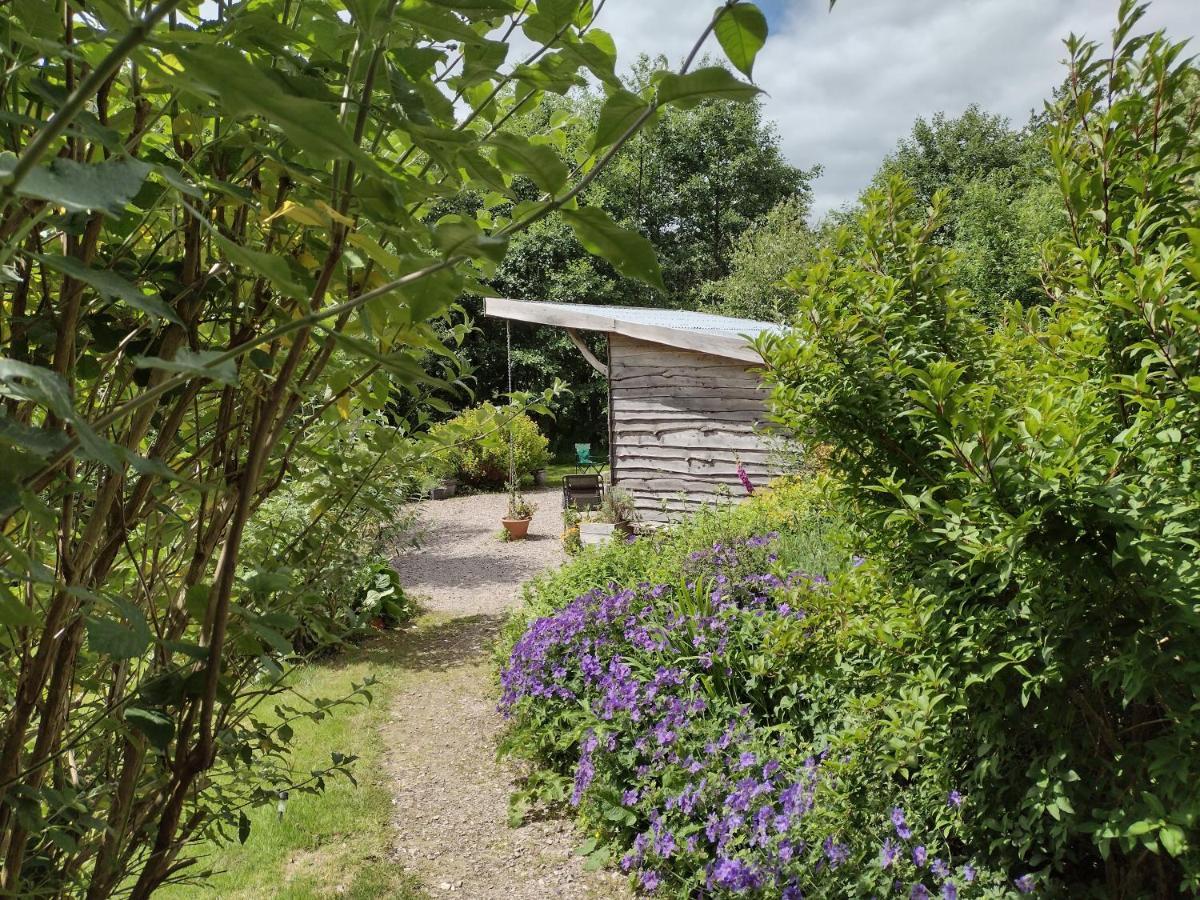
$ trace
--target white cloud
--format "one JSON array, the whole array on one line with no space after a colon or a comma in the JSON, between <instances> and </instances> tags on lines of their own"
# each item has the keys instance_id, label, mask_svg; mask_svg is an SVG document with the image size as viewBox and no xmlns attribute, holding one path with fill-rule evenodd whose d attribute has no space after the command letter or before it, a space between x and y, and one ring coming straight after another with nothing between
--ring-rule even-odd
<instances>
[{"instance_id":1,"label":"white cloud","mask_svg":"<svg viewBox=\"0 0 1200 900\"><path fill-rule=\"evenodd\" d=\"M831 13L826 0L791 0L756 64L756 79L769 95L765 102L766 115L778 124L786 155L797 165L823 164L825 174L815 186L818 214L853 200L898 139L908 133L915 118L942 111L955 116L972 102L1021 124L1041 104L1062 76L1063 40L1071 30L1103 42L1115 21L1116 0L840 0ZM615 36L623 69L641 53L663 53L676 63L704 27L716 3L690 0L608 0L599 24ZM1200 34L1200 0L1155 0L1141 28L1166 27L1174 39Z\"/></svg>"}]
</instances>

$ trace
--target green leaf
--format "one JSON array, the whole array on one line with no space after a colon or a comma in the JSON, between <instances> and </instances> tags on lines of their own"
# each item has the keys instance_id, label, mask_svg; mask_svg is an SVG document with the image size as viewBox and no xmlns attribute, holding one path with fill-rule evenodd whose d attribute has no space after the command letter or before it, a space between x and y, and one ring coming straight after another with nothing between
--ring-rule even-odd
<instances>
[{"instance_id":1,"label":"green leaf","mask_svg":"<svg viewBox=\"0 0 1200 900\"><path fill-rule=\"evenodd\" d=\"M586 67L599 80L612 87L620 87L620 81L615 73L616 58L615 53L610 53L593 42L587 41L572 41L564 43L561 52L566 56L574 59L577 63Z\"/></svg>"},{"instance_id":2,"label":"green leaf","mask_svg":"<svg viewBox=\"0 0 1200 900\"><path fill-rule=\"evenodd\" d=\"M32 169L16 188L16 195L47 201L64 208L70 212L97 211L119 217L140 188L151 168L148 164L132 158L106 160L99 163L85 164L66 158L57 158L48 167ZM6 151L0 154L0 185L9 180L18 159L13 153Z\"/></svg>"},{"instance_id":3,"label":"green leaf","mask_svg":"<svg viewBox=\"0 0 1200 900\"><path fill-rule=\"evenodd\" d=\"M1173 857L1178 857L1184 853L1187 847L1186 835L1183 830L1176 826L1166 825L1159 830L1158 837L1167 853Z\"/></svg>"},{"instance_id":4,"label":"green leaf","mask_svg":"<svg viewBox=\"0 0 1200 900\"><path fill-rule=\"evenodd\" d=\"M14 627L28 627L37 624L38 620L37 616L21 602L19 598L12 594L7 586L0 584L0 625Z\"/></svg>"},{"instance_id":5,"label":"green leaf","mask_svg":"<svg viewBox=\"0 0 1200 900\"><path fill-rule=\"evenodd\" d=\"M572 22L580 5L580 0L537 0L537 14L545 18L556 30Z\"/></svg>"},{"instance_id":6,"label":"green leaf","mask_svg":"<svg viewBox=\"0 0 1200 900\"><path fill-rule=\"evenodd\" d=\"M509 14L516 10L511 0L429 0L435 5L448 8L469 18L490 17Z\"/></svg>"},{"instance_id":7,"label":"green leaf","mask_svg":"<svg viewBox=\"0 0 1200 900\"><path fill-rule=\"evenodd\" d=\"M251 822L244 811L239 811L238 832L238 839L241 844L245 844L249 837L251 832Z\"/></svg>"},{"instance_id":8,"label":"green leaf","mask_svg":"<svg viewBox=\"0 0 1200 900\"><path fill-rule=\"evenodd\" d=\"M86 622L88 644L93 653L106 655L116 659L132 659L142 656L150 645L151 635L144 620L126 624L107 618L88 618Z\"/></svg>"},{"instance_id":9,"label":"green leaf","mask_svg":"<svg viewBox=\"0 0 1200 900\"><path fill-rule=\"evenodd\" d=\"M721 6L717 12L718 17L714 30L719 43L731 63L747 77L751 77L755 58L765 43L768 33L768 23L760 9L752 3L739 3L731 7Z\"/></svg>"},{"instance_id":10,"label":"green leaf","mask_svg":"<svg viewBox=\"0 0 1200 900\"><path fill-rule=\"evenodd\" d=\"M88 267L73 257L57 255L42 255L35 257L52 269L91 286L104 298L119 300L156 318L161 318L182 326L184 322L173 309L156 296L143 293L137 286L111 271Z\"/></svg>"},{"instance_id":11,"label":"green leaf","mask_svg":"<svg viewBox=\"0 0 1200 900\"><path fill-rule=\"evenodd\" d=\"M236 243L210 228L211 233L232 262L264 276L279 290L287 296L299 299L305 299L310 293L296 279L295 275L284 257L250 249Z\"/></svg>"},{"instance_id":12,"label":"green leaf","mask_svg":"<svg viewBox=\"0 0 1200 900\"><path fill-rule=\"evenodd\" d=\"M644 236L615 224L603 210L597 207L583 207L576 210L563 210L562 214L570 225L581 244L590 252L607 260L623 275L643 282L665 292L661 269L652 245Z\"/></svg>"},{"instance_id":13,"label":"green leaf","mask_svg":"<svg viewBox=\"0 0 1200 900\"><path fill-rule=\"evenodd\" d=\"M624 89L619 89L609 94L602 107L592 145L593 152L616 143L649 108L648 104L638 96Z\"/></svg>"},{"instance_id":14,"label":"green leaf","mask_svg":"<svg viewBox=\"0 0 1200 900\"><path fill-rule=\"evenodd\" d=\"M506 133L497 133L492 139L498 165L510 172L527 176L542 190L550 194L556 193L567 181L568 173L566 165L550 147L532 144L522 136Z\"/></svg>"},{"instance_id":15,"label":"green leaf","mask_svg":"<svg viewBox=\"0 0 1200 900\"><path fill-rule=\"evenodd\" d=\"M15 446L40 458L45 459L62 450L69 440L65 432L25 425L8 417L0 416L0 442Z\"/></svg>"},{"instance_id":16,"label":"green leaf","mask_svg":"<svg viewBox=\"0 0 1200 900\"><path fill-rule=\"evenodd\" d=\"M708 99L720 99L746 102L754 99L762 91L755 86L739 80L723 67L716 66L698 69L683 76L667 73L659 82L658 93L659 102L663 104L673 104L686 107Z\"/></svg>"},{"instance_id":17,"label":"green leaf","mask_svg":"<svg viewBox=\"0 0 1200 900\"><path fill-rule=\"evenodd\" d=\"M135 367L166 370L172 372L189 374L211 379L222 384L233 384L237 382L237 371L232 360L214 363L215 359L221 355L219 351L192 351L182 347L171 360L154 357L134 356L133 360Z\"/></svg>"},{"instance_id":18,"label":"green leaf","mask_svg":"<svg viewBox=\"0 0 1200 900\"><path fill-rule=\"evenodd\" d=\"M157 710L147 709L136 707L128 707L125 711L124 716L125 720L138 731L145 735L151 744L159 750L166 751L175 733L175 725L171 718Z\"/></svg>"},{"instance_id":19,"label":"green leaf","mask_svg":"<svg viewBox=\"0 0 1200 900\"><path fill-rule=\"evenodd\" d=\"M393 11L392 16L416 26L416 31L422 40L433 39L447 41L459 41L467 44L488 40L485 36L478 33L453 14L441 8L424 4L413 6L401 5Z\"/></svg>"},{"instance_id":20,"label":"green leaf","mask_svg":"<svg viewBox=\"0 0 1200 900\"><path fill-rule=\"evenodd\" d=\"M260 70L234 49L217 44L178 51L177 55L185 70L176 77L179 87L203 94L214 94L220 97L227 112L234 116L259 115L278 126L296 146L323 160L330 160L348 157L373 169L377 168L373 159L361 150L345 130L329 104L286 92L277 81Z\"/></svg>"},{"instance_id":21,"label":"green leaf","mask_svg":"<svg viewBox=\"0 0 1200 900\"><path fill-rule=\"evenodd\" d=\"M462 255L489 261L496 264L502 262L508 247L508 238L489 235L481 231L476 223L457 216L446 216L436 227L434 237L435 243L446 258Z\"/></svg>"}]
</instances>

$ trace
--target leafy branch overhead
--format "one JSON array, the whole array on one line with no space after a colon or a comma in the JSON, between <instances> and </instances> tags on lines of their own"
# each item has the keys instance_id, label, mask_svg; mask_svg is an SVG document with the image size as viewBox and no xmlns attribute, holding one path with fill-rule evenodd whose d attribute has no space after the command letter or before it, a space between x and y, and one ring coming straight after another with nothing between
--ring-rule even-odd
<instances>
[{"instance_id":1,"label":"leafy branch overhead","mask_svg":"<svg viewBox=\"0 0 1200 900\"><path fill-rule=\"evenodd\" d=\"M661 289L661 269L646 238L581 201L588 186L660 109L710 98L750 99L757 90L725 71L691 66L715 25L699 36L687 64L638 96L619 85L614 42L602 29L605 0L275 0L246 4L167 0L138 6L101 0L90 4L18 2L6 10L0 104L0 326L5 358L0 361L0 695L11 701L0 726L0 893L145 897L187 869L195 840L224 833L246 839L244 808L349 772L345 757L307 778L287 771L287 733L268 724L261 706L279 691L286 659L298 649L336 643L357 618L322 607L331 579L366 539L356 515L376 522L429 466L428 425L470 382L459 348L468 327L457 304L502 263L515 235L560 212L585 247L625 274ZM590 79L615 98L581 157L563 157L565 123L551 121L532 135L514 123ZM751 29L730 56L739 69L756 53L751 5L730 2L715 15ZM463 195L496 198L478 209L457 202Z\"/></svg>"}]
</instances>

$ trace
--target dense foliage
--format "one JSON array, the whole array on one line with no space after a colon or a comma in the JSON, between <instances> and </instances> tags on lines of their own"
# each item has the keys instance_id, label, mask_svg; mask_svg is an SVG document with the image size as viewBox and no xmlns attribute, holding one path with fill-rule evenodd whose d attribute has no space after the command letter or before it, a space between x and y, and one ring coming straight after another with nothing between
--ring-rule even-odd
<instances>
[{"instance_id":1,"label":"dense foliage","mask_svg":"<svg viewBox=\"0 0 1200 900\"><path fill-rule=\"evenodd\" d=\"M785 276L813 260L820 245L820 233L808 224L809 207L806 201L797 198L781 202L757 224L739 237L732 251L728 275L703 285L701 295L704 305L721 314L766 321L787 322L795 312L795 294L785 284Z\"/></svg>"},{"instance_id":2,"label":"dense foliage","mask_svg":"<svg viewBox=\"0 0 1200 900\"><path fill-rule=\"evenodd\" d=\"M1200 256L1200 106L1192 89L1197 71L1163 35L1133 36L1138 10L1125 3L1112 57L1072 39L1068 87L1052 116L1049 148L1069 225L1050 251L1046 272L1050 309L1009 309L993 330L971 315L977 299L953 285L954 254L936 241L941 201L927 214L898 179L870 195L860 224L795 281L801 304L794 335L767 346L781 418L806 440L830 444L832 461L872 538L871 551L923 595L933 652L913 658L946 685L934 718L936 753L917 753L915 766L953 759L962 789L986 810L982 833L994 850L1014 848L1071 886L1073 896L1173 896L1200 888L1200 727L1195 714L1200 697L1197 549L1200 545Z\"/></svg>"},{"instance_id":3,"label":"dense foliage","mask_svg":"<svg viewBox=\"0 0 1200 900\"><path fill-rule=\"evenodd\" d=\"M429 437L448 448L439 457L438 470L471 485L497 487L505 485L513 473L519 481L528 479L549 463L548 441L531 418L518 407L501 408L485 403L467 410L450 420L431 429Z\"/></svg>"},{"instance_id":4,"label":"dense foliage","mask_svg":"<svg viewBox=\"0 0 1200 900\"><path fill-rule=\"evenodd\" d=\"M1072 38L1067 86L1047 115L1042 131L1059 201L1035 307L1012 304L994 279L971 284L961 270L964 221L946 215L976 187L924 196L895 171L865 197L863 210L792 276L795 330L763 341L778 417L805 445L823 449L831 475L827 501L791 489L695 520L672 535L582 554L565 571L536 585L529 600L539 620L521 622L501 675L513 740L542 764L517 804L539 798L574 803L596 838L580 849L598 860L617 857L645 889L675 896L992 896L1037 890L1075 897L1173 897L1200 892L1199 658L1200 440L1200 118L1195 65L1162 35L1135 36L1140 9L1125 3L1111 58ZM812 527L821 509L840 509L851 527ZM801 534L838 549L819 557L793 543ZM867 560L847 569L848 542Z\"/></svg>"},{"instance_id":5,"label":"dense foliage","mask_svg":"<svg viewBox=\"0 0 1200 900\"><path fill-rule=\"evenodd\" d=\"M892 891L894 881L913 896L1001 896L1018 891L1005 872L986 867L965 838L978 804L956 790L951 768L927 765L918 772L911 758L929 742L928 724L937 703L933 684L907 681L911 652L927 646L919 596L894 594L871 567L851 558L845 524L822 500L817 482L801 482L757 492L748 504L703 512L670 534L585 552L561 572L535 583L528 599L531 613L546 613L524 628L502 670L502 707L513 720L508 749L530 755L546 767L514 801L517 816L533 800L564 800L578 807L593 837L580 848L596 864L616 859L644 890L675 896L861 896ZM1034 883L1023 869L1015 873L1023 887Z\"/></svg>"},{"instance_id":6,"label":"dense foliage","mask_svg":"<svg viewBox=\"0 0 1200 900\"><path fill-rule=\"evenodd\" d=\"M940 194L944 205L934 239L955 248L954 279L975 298L977 313L990 320L998 318L1006 305L1016 300L1027 305L1050 302L1041 278L1041 245L1066 224L1061 199L1049 171L1048 124L1044 117L1034 117L1026 127L1014 130L1006 120L971 106L957 119L938 114L929 121L917 119L910 138L901 141L895 153L886 160L875 177L876 188L898 175L912 188L917 205L924 209Z\"/></svg>"},{"instance_id":7,"label":"dense foliage","mask_svg":"<svg viewBox=\"0 0 1200 900\"><path fill-rule=\"evenodd\" d=\"M742 58L762 13L735 0L721 5L682 68L632 93L616 83L613 40L594 25L604 3L587 0L267 0L245 3L18 0L0 18L0 239L0 410L0 892L13 895L145 896L196 866L193 845L207 836L248 837L247 806L277 803L280 791L316 790L350 763L335 751L327 769L295 774L286 761L294 716L325 716L334 702L319 698L298 708L273 700L294 647L337 640L364 620L396 614L372 541L386 521L387 490L415 483L435 450L415 438L467 373L455 349L464 334L452 306L465 292L481 293L512 238L553 214L624 275L663 286L650 244L580 197L629 139L666 108L714 97L751 99L758 90L721 68L694 65L711 32ZM558 122L535 133L507 128L514 116L584 83L583 71L606 85L606 99L579 157L563 161ZM499 204L471 210L453 206L458 195L499 197Z\"/></svg>"},{"instance_id":8,"label":"dense foliage","mask_svg":"<svg viewBox=\"0 0 1200 900\"><path fill-rule=\"evenodd\" d=\"M610 264L587 253L565 221L548 217L512 240L509 251L489 285L495 295L529 300L610 305L695 308L709 279L722 279L736 263L741 237L781 202L798 211L807 210L811 181L818 171L795 168L783 158L778 135L758 104L716 98L690 107L665 109L652 130L638 135L583 194L586 202L603 208L614 220L648 237L663 268L663 290L625 276ZM514 325L512 333L514 385L538 390L559 377L572 386L572 395L561 400L562 415L542 423L559 454L569 455L574 442L591 442L598 449L606 434L607 387L560 328ZM581 90L513 123L537 133L554 120L563 135L562 150L568 157L584 154L602 109L602 96ZM478 331L463 344L482 400L501 394L507 388L505 323L478 317ZM622 80L629 90L643 90L654 71L645 57ZM593 347L600 360L607 354L601 338Z\"/></svg>"}]
</instances>

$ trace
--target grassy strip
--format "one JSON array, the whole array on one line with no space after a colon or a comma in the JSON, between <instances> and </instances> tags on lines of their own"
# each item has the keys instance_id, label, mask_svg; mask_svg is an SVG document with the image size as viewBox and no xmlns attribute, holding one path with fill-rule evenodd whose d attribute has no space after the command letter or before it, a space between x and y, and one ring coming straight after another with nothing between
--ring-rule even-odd
<instances>
[{"instance_id":1,"label":"grassy strip","mask_svg":"<svg viewBox=\"0 0 1200 900\"><path fill-rule=\"evenodd\" d=\"M294 689L306 697L334 697L349 693L351 681L360 683L371 673L377 677L371 706L344 708L320 722L296 721L294 767L301 771L327 765L331 750L359 756L353 771L360 784L357 788L343 779L331 781L323 795L293 795L281 819L274 808L265 807L251 811L252 830L246 845L213 846L197 867L213 869L214 874L199 885L177 885L159 893L173 900L270 897L297 900L338 896L343 898L413 900L423 896L419 883L388 856L392 841L392 799L380 726L405 675L394 645L398 636L386 636L334 659L302 667L294 675Z\"/></svg>"}]
</instances>

